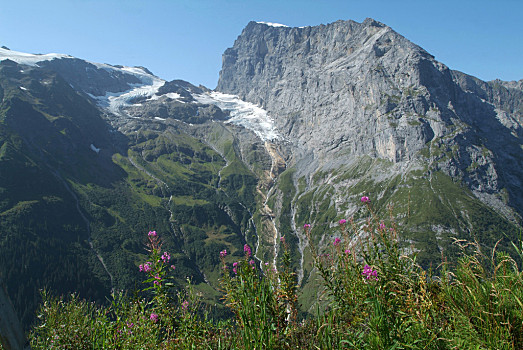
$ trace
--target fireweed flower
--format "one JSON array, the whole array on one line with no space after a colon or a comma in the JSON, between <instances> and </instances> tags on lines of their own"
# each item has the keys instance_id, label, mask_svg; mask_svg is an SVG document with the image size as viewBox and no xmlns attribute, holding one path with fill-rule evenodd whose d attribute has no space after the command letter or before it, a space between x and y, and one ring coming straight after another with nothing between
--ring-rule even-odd
<instances>
[{"instance_id":1,"label":"fireweed flower","mask_svg":"<svg viewBox=\"0 0 523 350\"><path fill-rule=\"evenodd\" d=\"M347 221L345 219L341 219L340 221L339 219L339 225L343 225L346 224Z\"/></svg>"},{"instance_id":2,"label":"fireweed flower","mask_svg":"<svg viewBox=\"0 0 523 350\"><path fill-rule=\"evenodd\" d=\"M159 275L155 275L154 277L155 279L154 284L158 286L161 286L161 277Z\"/></svg>"},{"instance_id":3,"label":"fireweed flower","mask_svg":"<svg viewBox=\"0 0 523 350\"><path fill-rule=\"evenodd\" d=\"M142 271L148 273L146 272L150 272L152 268L151 267L151 262L147 262L143 264L142 263L139 267L141 273Z\"/></svg>"},{"instance_id":4,"label":"fireweed flower","mask_svg":"<svg viewBox=\"0 0 523 350\"><path fill-rule=\"evenodd\" d=\"M365 196L361 197L361 202L365 203L369 203L370 202L370 198L368 196Z\"/></svg>"},{"instance_id":5,"label":"fireweed flower","mask_svg":"<svg viewBox=\"0 0 523 350\"><path fill-rule=\"evenodd\" d=\"M156 313L151 313L150 318L150 320L154 321L152 322L157 322L159 317Z\"/></svg>"},{"instance_id":6,"label":"fireweed flower","mask_svg":"<svg viewBox=\"0 0 523 350\"><path fill-rule=\"evenodd\" d=\"M367 280L370 279L375 279L376 281L378 280L377 275L377 270L373 270L369 265L365 265L363 270L362 275L365 276Z\"/></svg>"},{"instance_id":7,"label":"fireweed flower","mask_svg":"<svg viewBox=\"0 0 523 350\"><path fill-rule=\"evenodd\" d=\"M247 257L250 257L252 253L250 246L247 244L245 244L244 247L244 251Z\"/></svg>"},{"instance_id":8,"label":"fireweed flower","mask_svg":"<svg viewBox=\"0 0 523 350\"><path fill-rule=\"evenodd\" d=\"M162 256L161 255L161 259L163 260L164 263L170 262L169 261L171 257L169 253L168 252L164 252Z\"/></svg>"},{"instance_id":9,"label":"fireweed flower","mask_svg":"<svg viewBox=\"0 0 523 350\"><path fill-rule=\"evenodd\" d=\"M350 253L350 249L346 249L345 252L346 255L349 255Z\"/></svg>"},{"instance_id":10,"label":"fireweed flower","mask_svg":"<svg viewBox=\"0 0 523 350\"><path fill-rule=\"evenodd\" d=\"M308 229L312 226L309 224L305 224L304 227L304 229Z\"/></svg>"},{"instance_id":11,"label":"fireweed flower","mask_svg":"<svg viewBox=\"0 0 523 350\"><path fill-rule=\"evenodd\" d=\"M182 309L185 311L188 309L189 303L188 301L184 301L183 303L182 301Z\"/></svg>"},{"instance_id":12,"label":"fireweed flower","mask_svg":"<svg viewBox=\"0 0 523 350\"><path fill-rule=\"evenodd\" d=\"M150 231L148 234L149 237L156 237L157 235L156 231Z\"/></svg>"},{"instance_id":13,"label":"fireweed flower","mask_svg":"<svg viewBox=\"0 0 523 350\"><path fill-rule=\"evenodd\" d=\"M219 253L221 258L225 258L227 254L227 252L225 248L224 250Z\"/></svg>"},{"instance_id":14,"label":"fireweed flower","mask_svg":"<svg viewBox=\"0 0 523 350\"><path fill-rule=\"evenodd\" d=\"M334 246L338 246L341 241L342 240L338 237L337 236L334 240L333 244Z\"/></svg>"},{"instance_id":15,"label":"fireweed flower","mask_svg":"<svg viewBox=\"0 0 523 350\"><path fill-rule=\"evenodd\" d=\"M175 265L171 265L171 269L174 270L175 270Z\"/></svg>"},{"instance_id":16,"label":"fireweed flower","mask_svg":"<svg viewBox=\"0 0 523 350\"><path fill-rule=\"evenodd\" d=\"M380 224L380 229L383 229L381 230L385 229L385 225L382 221Z\"/></svg>"}]
</instances>

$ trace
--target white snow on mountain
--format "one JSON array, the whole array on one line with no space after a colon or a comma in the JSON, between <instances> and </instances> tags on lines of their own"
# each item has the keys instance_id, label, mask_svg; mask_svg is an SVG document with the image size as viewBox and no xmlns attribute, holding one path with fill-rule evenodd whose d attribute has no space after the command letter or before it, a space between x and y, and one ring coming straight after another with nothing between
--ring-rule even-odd
<instances>
[{"instance_id":1,"label":"white snow on mountain","mask_svg":"<svg viewBox=\"0 0 523 350\"><path fill-rule=\"evenodd\" d=\"M239 99L238 96L216 92L211 92L193 96L196 101L203 104L211 104L215 105L221 109L230 112L231 118L225 122L242 126L252 131L264 141L269 141L282 139L276 128L272 119L265 110L254 104Z\"/></svg>"},{"instance_id":2,"label":"white snow on mountain","mask_svg":"<svg viewBox=\"0 0 523 350\"><path fill-rule=\"evenodd\" d=\"M89 94L100 106L106 108L111 112L116 114L120 114L122 108L130 105L134 99L141 98L147 98L152 97L165 82L165 81L149 73L141 67L130 67L114 66L99 63L89 62L98 68L103 69L110 72L117 71L137 77L142 82L138 84L129 84L129 90L117 93L109 92L104 96L96 96ZM40 55L24 53L0 48L0 61L8 59L18 63L37 67L39 62L48 61L55 59L74 59L74 57L68 55L51 53L51 54Z\"/></svg>"},{"instance_id":3,"label":"white snow on mountain","mask_svg":"<svg viewBox=\"0 0 523 350\"><path fill-rule=\"evenodd\" d=\"M265 110L254 104L243 101L236 96L217 92L211 92L193 96L197 102L205 104L212 104L230 113L230 118L226 122L242 126L252 131L264 141L282 139L276 128L272 119ZM132 74L142 82L137 84L129 84L129 90L122 92L108 92L103 96L88 95L102 107L114 114L125 115L123 108L133 105L133 101L144 100L156 100L162 98L156 94L161 86L165 85L165 80L152 75L144 69L139 67L125 67L89 62L98 68L110 71L118 71L125 74ZM18 52L0 48L0 60L10 59L20 64L38 66L39 62L57 59L75 59L70 55L55 54L37 55ZM171 99L178 100L182 97L175 92L162 95ZM269 22L259 22L270 26L281 27L285 25ZM97 152L97 148L91 145L93 151Z\"/></svg>"},{"instance_id":4,"label":"white snow on mountain","mask_svg":"<svg viewBox=\"0 0 523 350\"><path fill-rule=\"evenodd\" d=\"M106 64L103 64L90 62L98 68L110 71L119 71L123 73L133 75L139 79L142 82L138 84L129 84L130 88L129 90L122 92L108 92L103 96L94 96L89 93L90 97L97 101L98 105L107 109L114 114L121 114L121 109L131 105L133 100L154 97L160 87L165 84L165 80L157 77L149 73L142 68L138 67L117 67Z\"/></svg>"},{"instance_id":5,"label":"white snow on mountain","mask_svg":"<svg viewBox=\"0 0 523 350\"><path fill-rule=\"evenodd\" d=\"M142 80L142 84L129 84L132 89L122 92L115 93L113 92L108 92L103 96L96 96L89 94L90 97L96 100L99 106L107 109L114 114L121 114L121 109L128 106L132 105L133 100L152 97L157 93L159 88L165 84L164 80L148 74L143 76L137 76Z\"/></svg>"},{"instance_id":6,"label":"white snow on mountain","mask_svg":"<svg viewBox=\"0 0 523 350\"><path fill-rule=\"evenodd\" d=\"M62 54L51 53L47 54L31 54L14 51L0 48L0 61L6 60L8 59L15 62L19 64L23 64L31 66L37 66L37 62L48 61L55 59L68 58L74 58L68 55Z\"/></svg>"},{"instance_id":7,"label":"white snow on mountain","mask_svg":"<svg viewBox=\"0 0 523 350\"><path fill-rule=\"evenodd\" d=\"M259 21L261 22L256 22L260 24L265 24L269 26L276 27L289 27L286 25L277 23L267 22Z\"/></svg>"},{"instance_id":8,"label":"white snow on mountain","mask_svg":"<svg viewBox=\"0 0 523 350\"><path fill-rule=\"evenodd\" d=\"M173 100L177 100L181 99L181 95L177 93L166 93L168 94L158 95L154 95L149 98L149 100L157 100L163 97L165 97ZM186 103L183 101L178 101L184 103Z\"/></svg>"}]
</instances>

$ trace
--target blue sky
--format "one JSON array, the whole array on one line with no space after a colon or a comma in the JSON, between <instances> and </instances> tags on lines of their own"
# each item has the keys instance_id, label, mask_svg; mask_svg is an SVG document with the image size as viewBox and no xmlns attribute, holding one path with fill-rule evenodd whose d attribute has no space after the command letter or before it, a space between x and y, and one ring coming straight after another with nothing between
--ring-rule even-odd
<instances>
[{"instance_id":1,"label":"blue sky","mask_svg":"<svg viewBox=\"0 0 523 350\"><path fill-rule=\"evenodd\" d=\"M523 0L415 0L343 0L277 0L187 0L51 0L25 1L3 0L0 6L0 44L13 50L34 53L63 53L101 63L144 66L165 80L180 79L214 88L221 68L221 56L225 49L232 46L236 38L250 20L282 23L291 26L301 26L325 24L341 19L361 22L368 16L386 24L413 42L421 46L449 67L488 80L499 78L503 80L523 80Z\"/></svg>"}]
</instances>

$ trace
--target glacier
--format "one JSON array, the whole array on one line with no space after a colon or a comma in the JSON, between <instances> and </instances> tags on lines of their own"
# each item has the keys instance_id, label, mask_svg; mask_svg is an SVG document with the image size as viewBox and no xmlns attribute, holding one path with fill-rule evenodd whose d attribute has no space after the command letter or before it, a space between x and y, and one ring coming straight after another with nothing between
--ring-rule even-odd
<instances>
[{"instance_id":1,"label":"glacier","mask_svg":"<svg viewBox=\"0 0 523 350\"><path fill-rule=\"evenodd\" d=\"M265 110L254 104L241 100L238 96L214 91L212 92L192 96L198 103L215 105L221 109L230 112L230 119L224 122L244 127L254 132L261 140L266 141L282 140L282 137L275 127L273 120Z\"/></svg>"}]
</instances>

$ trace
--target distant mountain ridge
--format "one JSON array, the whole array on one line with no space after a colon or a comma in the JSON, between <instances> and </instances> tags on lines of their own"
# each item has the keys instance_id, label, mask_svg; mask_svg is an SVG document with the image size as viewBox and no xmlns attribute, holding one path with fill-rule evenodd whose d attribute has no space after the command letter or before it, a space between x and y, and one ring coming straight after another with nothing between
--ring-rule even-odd
<instances>
[{"instance_id":1,"label":"distant mountain ridge","mask_svg":"<svg viewBox=\"0 0 523 350\"><path fill-rule=\"evenodd\" d=\"M404 242L419 252L419 262L428 265L444 255L454 256L453 238L477 239L488 247L503 237L502 247L520 231L523 206L522 82L484 81L448 68L425 51L380 22L368 18L362 23L344 21L313 27L293 28L271 23L250 22L225 54L216 91L180 80L166 81L142 67L110 66L59 54L35 55L0 49L0 262L0 274L26 326L32 319L40 288L47 286L62 294L77 290L85 297L101 300L113 289L134 289L141 277L136 266L143 262L143 235L153 228L163 235L182 283L189 276L212 305L218 298L218 252L227 248L231 260L243 256L243 244L251 244L257 264L279 261L278 242L283 235L290 247L302 290L303 312L317 301L316 278L302 225L312 224L312 239L323 249L338 232L335 222L344 217L360 220L359 197L369 195L378 214L385 214L389 203L403 228Z\"/></svg>"}]
</instances>

